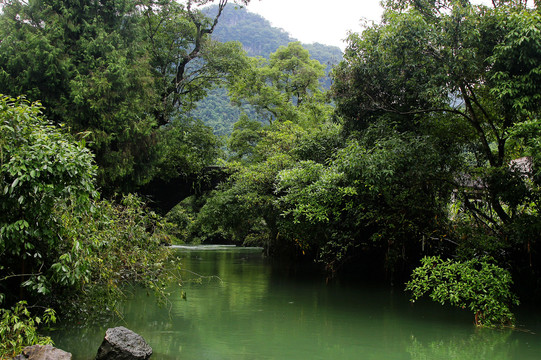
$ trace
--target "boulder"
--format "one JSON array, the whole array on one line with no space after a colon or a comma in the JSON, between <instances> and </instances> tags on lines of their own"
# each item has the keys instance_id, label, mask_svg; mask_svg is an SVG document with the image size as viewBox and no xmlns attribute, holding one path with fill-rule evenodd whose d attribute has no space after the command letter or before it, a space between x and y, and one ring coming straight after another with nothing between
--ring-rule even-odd
<instances>
[{"instance_id":1,"label":"boulder","mask_svg":"<svg viewBox=\"0 0 541 360\"><path fill-rule=\"evenodd\" d=\"M152 349L141 336L130 330L124 327L116 327L107 329L103 342L97 352L96 360L142 360L149 359L152 354Z\"/></svg>"},{"instance_id":2,"label":"boulder","mask_svg":"<svg viewBox=\"0 0 541 360\"><path fill-rule=\"evenodd\" d=\"M50 345L32 345L24 348L21 354L15 357L14 360L72 360L72 354L61 350L56 348Z\"/></svg>"}]
</instances>

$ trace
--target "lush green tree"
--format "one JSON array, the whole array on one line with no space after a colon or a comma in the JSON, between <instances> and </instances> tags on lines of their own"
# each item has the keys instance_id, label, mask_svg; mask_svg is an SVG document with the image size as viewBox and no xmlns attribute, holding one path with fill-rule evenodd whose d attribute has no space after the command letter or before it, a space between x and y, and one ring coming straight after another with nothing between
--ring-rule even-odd
<instances>
[{"instance_id":1,"label":"lush green tree","mask_svg":"<svg viewBox=\"0 0 541 360\"><path fill-rule=\"evenodd\" d=\"M234 160L227 165L232 175L222 190L215 192L201 211L200 221L202 225L211 225L215 228L219 227L237 241L242 242L250 232L260 234L268 252L287 252L288 237L279 234L282 225L275 187L276 176L280 171L293 165L297 159L297 155L293 151L297 143L306 134L321 128L321 124L330 111L330 106L325 103L319 81L324 74L322 65L311 59L309 53L298 43L291 43L286 47L282 47L272 54L268 62L260 58L253 59L253 66L232 85L231 91L239 102L244 101L255 106L258 111L269 119L269 126L263 127L260 123L244 114L236 124L228 143ZM247 220L245 214L250 214L253 219ZM222 224L217 226L216 219L221 219ZM303 143L308 147L308 141Z\"/></svg>"},{"instance_id":2,"label":"lush green tree","mask_svg":"<svg viewBox=\"0 0 541 360\"><path fill-rule=\"evenodd\" d=\"M0 246L2 279L18 285L22 283L31 294L47 294L51 292L51 273L64 245L60 234L61 230L60 219L53 215L58 207L70 207L84 211L89 209L91 197L94 196L94 178L96 171L90 151L84 147L83 142L77 142L42 118L40 104L29 104L22 98L14 99L3 96L0 99L0 139L1 151L0 186L2 190L0 205L2 210L0 217ZM2 282L2 293L6 293L9 288Z\"/></svg>"},{"instance_id":3,"label":"lush green tree","mask_svg":"<svg viewBox=\"0 0 541 360\"><path fill-rule=\"evenodd\" d=\"M335 78L333 97L337 106L335 118L343 124L347 134L361 141L369 152L359 175L359 183L377 191L379 204L362 197L357 204L373 204L371 215L363 218L377 220L374 234L381 234L384 241L395 242L401 231L414 241L407 242L403 252L414 260L423 252L456 257L457 261L445 265L444 275L433 281L431 289L452 289L457 268L479 270L479 263L466 264L459 261L489 253L517 275L522 284L533 290L539 271L533 256L538 252L537 232L539 228L538 189L535 166L540 104L539 86L541 39L539 11L519 1L494 1L492 7L474 6L468 1L387 1L382 22L350 36L344 60L334 71ZM483 290L474 289L475 294L467 293L468 299L461 298L462 303L472 301L472 311L487 312L479 322L498 323L509 317L509 309L491 297L481 299ZM501 294L510 294L505 269L493 277L478 274L486 284L507 285ZM442 302L450 293L434 295ZM526 160L525 156L533 156L534 167ZM510 296L501 302L508 304L515 300ZM390 135L389 127L381 124L391 124L395 135ZM385 231L378 230L383 222Z\"/></svg>"},{"instance_id":4,"label":"lush green tree","mask_svg":"<svg viewBox=\"0 0 541 360\"><path fill-rule=\"evenodd\" d=\"M73 133L90 131L87 138L100 166L100 184L118 187L132 177L141 177L134 182L141 181L149 175L144 166L153 158L149 146L152 142L152 130L156 122L148 111L155 99L153 80L138 25L137 9L134 1L104 2L65 2L51 1L28 2L10 1L5 3L0 17L2 42L0 46L0 91L15 96L25 94L31 101L40 100L46 109L47 117L57 124L63 123L69 126Z\"/></svg>"},{"instance_id":5,"label":"lush green tree","mask_svg":"<svg viewBox=\"0 0 541 360\"><path fill-rule=\"evenodd\" d=\"M233 161L228 165L232 174L229 180L229 194L234 196L230 199L240 206L239 210L250 214L255 224L259 222L264 224L264 243L267 253L285 251L285 244L277 245L287 239L279 236L281 223L280 214L280 209L276 201L275 184L277 174L282 170L295 164L295 160L291 153L297 140L302 136L303 130L300 126L291 122L283 122L275 124L263 134L254 149L253 161L247 165Z\"/></svg>"},{"instance_id":6,"label":"lush green tree","mask_svg":"<svg viewBox=\"0 0 541 360\"><path fill-rule=\"evenodd\" d=\"M160 129L160 135L159 147L160 159L157 165L157 170L159 177L165 180L173 178L195 174L200 174L204 168L214 163L221 153L220 148L221 142L212 132L211 128L203 124L203 122L187 118L178 117Z\"/></svg>"},{"instance_id":7,"label":"lush green tree","mask_svg":"<svg viewBox=\"0 0 541 360\"><path fill-rule=\"evenodd\" d=\"M462 170L472 179L480 179L487 189L485 203L490 204L491 212L478 208L465 197L464 202L480 221L498 230L500 225L510 222L518 204L508 201L505 188L512 190L512 186L499 186L503 181L507 184L520 183L519 175L509 170L510 154L515 154L509 141L512 128L539 112L539 52L541 48L539 38L539 12L511 2L502 2L492 9L462 1L422 2L390 1L381 24L368 28L360 35L351 35L344 62L335 70L336 82L334 93L339 115L349 130L361 130L383 115L394 118L405 130L417 128L420 123L430 121L436 117L451 116L462 131L458 138L475 160L469 163L469 168Z\"/></svg>"},{"instance_id":8,"label":"lush green tree","mask_svg":"<svg viewBox=\"0 0 541 360\"><path fill-rule=\"evenodd\" d=\"M45 107L47 117L57 124L67 124L72 133L88 133L86 138L98 164L99 185L108 193L129 190L147 182L156 175L155 166L161 157L156 144L160 140L159 127L179 116L179 110L184 110L204 95L213 84L226 78L243 67L244 56L238 44L220 44L209 39L218 21L221 11L212 19L205 17L199 9L206 1L189 1L182 5L174 1L144 1L126 0L113 2L101 1L64 2L53 0L25 2L14 0L5 2L0 17L0 91L15 97L24 93L31 101L40 100ZM220 10L228 3L219 0Z\"/></svg>"},{"instance_id":9,"label":"lush green tree","mask_svg":"<svg viewBox=\"0 0 541 360\"><path fill-rule=\"evenodd\" d=\"M220 20L211 37L219 42L237 41L241 43L243 48L249 56L258 56L268 59L271 53L277 51L280 46L286 46L295 40L281 29L272 27L270 23L259 15L249 12L245 7L231 6L231 3L223 10ZM261 119L248 103L240 108L232 104L225 88L217 88L209 92L205 98L198 102L197 107L189 112L196 118L200 119L213 128L216 135L230 135L233 131L233 125L241 116L241 109L252 119L267 123L267 119ZM337 47L319 44L303 44L302 46L310 52L311 57L326 66L326 77L320 80L324 89L329 90L331 82L329 73L333 65L337 64L342 59L342 51ZM212 17L216 15L218 8L214 5L203 10Z\"/></svg>"},{"instance_id":10,"label":"lush green tree","mask_svg":"<svg viewBox=\"0 0 541 360\"><path fill-rule=\"evenodd\" d=\"M208 232L219 233L239 243L245 242L264 246L268 254L277 256L295 254L299 249L288 228L290 220L282 216L283 209L280 200L281 193L277 186L279 175L284 170L296 167L303 157L318 156L307 149L313 145L314 138L323 137L329 127L324 125L305 127L290 121L275 122L267 127L261 127L260 122L252 122L246 117L231 137L231 145L236 145L237 154L241 161L231 160L226 166L231 175L218 191L213 192L201 210L196 221L200 227ZM298 144L302 145L302 149L297 152ZM333 133L339 138L339 130ZM326 144L318 144L320 150Z\"/></svg>"},{"instance_id":11,"label":"lush green tree","mask_svg":"<svg viewBox=\"0 0 541 360\"><path fill-rule=\"evenodd\" d=\"M257 111L271 123L275 120L282 121L299 121L298 117L303 113L307 114L309 109L313 110L315 103L320 102L325 103L319 81L324 75L324 67L316 60L311 59L308 51L304 49L300 43L294 41L286 47L282 46L275 53L271 54L269 60L261 58L252 58L251 67L238 78L230 88L233 101L240 104L246 102L255 107Z\"/></svg>"},{"instance_id":12,"label":"lush green tree","mask_svg":"<svg viewBox=\"0 0 541 360\"><path fill-rule=\"evenodd\" d=\"M122 287L129 283L137 283L155 292L159 300L165 300L167 293L164 288L163 280L170 275L163 272L163 267L168 255L168 250L163 245L171 244L171 236L166 232L167 226L159 216L147 209L142 199L135 195L129 193L117 202L106 200L94 200L88 212L82 213L69 206L59 207L53 215L59 219L60 231L57 236L63 240L57 249L57 261L51 266L52 272L48 274L50 282L55 285L54 290L46 299L57 309L83 320L97 316L107 308L117 310L120 301L125 298ZM73 298L78 300L73 303L66 301Z\"/></svg>"},{"instance_id":13,"label":"lush green tree","mask_svg":"<svg viewBox=\"0 0 541 360\"><path fill-rule=\"evenodd\" d=\"M232 152L233 158L241 160L243 159L248 160L254 156L254 149L262 136L262 125L259 121L250 119L246 114L242 114L239 120L234 125L233 131L228 141L228 149Z\"/></svg>"},{"instance_id":14,"label":"lush green tree","mask_svg":"<svg viewBox=\"0 0 541 360\"><path fill-rule=\"evenodd\" d=\"M256 112L250 105L246 104L242 106L237 106L231 102L227 89L223 86L210 90L202 100L198 102L196 107L187 113L195 119L199 119L212 128L215 135L219 137L226 138L234 131L235 123L241 119L244 115L259 122L266 123L266 120L260 118Z\"/></svg>"},{"instance_id":15,"label":"lush green tree","mask_svg":"<svg viewBox=\"0 0 541 360\"><path fill-rule=\"evenodd\" d=\"M209 2L189 0L184 4L167 0L151 0L142 2L141 9L144 18L143 25L145 36L148 40L151 57L151 64L157 78L157 91L160 97L157 112L158 122L163 125L170 120L170 116L180 108L183 112L189 110L206 95L207 90L216 84L225 80L245 67L245 59L244 54L239 43L230 42L222 43L210 40L228 0L219 0L214 17L207 17L198 7ZM249 1L243 0L238 3L245 4Z\"/></svg>"},{"instance_id":16,"label":"lush green tree","mask_svg":"<svg viewBox=\"0 0 541 360\"><path fill-rule=\"evenodd\" d=\"M166 253L160 245L169 242L159 218L154 214L146 211L141 200L134 196L126 196L120 205L99 199L95 187L96 170L91 152L84 146L84 141L78 141L43 118L39 104L2 96L0 102L0 300L1 306L8 306L20 300L37 300L42 304L68 310L71 297L77 298L77 312L86 300L105 309L121 297L121 282L130 279L144 282L149 286L159 290L156 279L161 267L160 263Z\"/></svg>"},{"instance_id":17,"label":"lush green tree","mask_svg":"<svg viewBox=\"0 0 541 360\"><path fill-rule=\"evenodd\" d=\"M431 139L409 134L401 134L390 128L381 126L371 131L372 136L367 136L370 141L377 132L385 132L386 136L374 143L350 139L348 146L339 150L323 164L312 161L300 162L297 167L285 170L279 174L277 183L284 216L299 227L290 227L305 239L305 244L326 266L332 274L349 262L354 262L363 257L380 257L378 266L385 266L390 277L401 266L407 266L411 258L415 258L420 250L418 238L440 238L438 231L441 226L438 220L445 217L445 207L451 189L440 180L450 177L444 159L438 155L437 146Z\"/></svg>"}]
</instances>

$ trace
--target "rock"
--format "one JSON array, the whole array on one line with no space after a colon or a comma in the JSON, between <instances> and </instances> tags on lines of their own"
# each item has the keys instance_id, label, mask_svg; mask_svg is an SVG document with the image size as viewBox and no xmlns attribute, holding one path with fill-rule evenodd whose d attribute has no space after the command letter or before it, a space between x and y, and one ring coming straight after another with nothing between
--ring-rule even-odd
<instances>
[{"instance_id":1,"label":"rock","mask_svg":"<svg viewBox=\"0 0 541 360\"><path fill-rule=\"evenodd\" d=\"M96 356L96 360L142 360L149 359L152 354L152 349L141 336L130 330L124 327L117 327L108 329Z\"/></svg>"},{"instance_id":2,"label":"rock","mask_svg":"<svg viewBox=\"0 0 541 360\"><path fill-rule=\"evenodd\" d=\"M23 348L22 354L15 357L14 360L72 360L72 354L62 350L55 348L50 345L34 345Z\"/></svg>"}]
</instances>

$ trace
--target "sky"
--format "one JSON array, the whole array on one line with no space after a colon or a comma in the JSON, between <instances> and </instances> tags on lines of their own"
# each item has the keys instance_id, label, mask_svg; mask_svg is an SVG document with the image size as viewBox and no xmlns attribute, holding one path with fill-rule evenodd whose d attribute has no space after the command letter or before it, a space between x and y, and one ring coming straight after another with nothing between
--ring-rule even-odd
<instances>
[{"instance_id":1,"label":"sky","mask_svg":"<svg viewBox=\"0 0 541 360\"><path fill-rule=\"evenodd\" d=\"M259 14L271 22L273 26L281 28L303 43L312 43L317 42L328 45L338 46L343 50L346 45L344 41L349 31L358 32L362 30L361 24L366 21L379 21L383 11L379 0L252 0L247 7L248 11ZM488 3L488 0L477 0L472 3Z\"/></svg>"},{"instance_id":2,"label":"sky","mask_svg":"<svg viewBox=\"0 0 541 360\"><path fill-rule=\"evenodd\" d=\"M269 20L273 26L283 29L293 37L304 43L312 43L317 42L328 45L338 46L344 50L346 44L342 41L347 37L348 31L361 32L361 18L378 21L383 11L380 5L380 0L251 0L246 10L259 14Z\"/></svg>"}]
</instances>

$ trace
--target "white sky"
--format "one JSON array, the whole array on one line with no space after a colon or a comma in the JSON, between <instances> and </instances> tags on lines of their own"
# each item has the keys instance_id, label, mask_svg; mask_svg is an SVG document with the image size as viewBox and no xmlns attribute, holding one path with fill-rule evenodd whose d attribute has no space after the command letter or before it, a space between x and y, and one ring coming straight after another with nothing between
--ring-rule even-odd
<instances>
[{"instance_id":1,"label":"white sky","mask_svg":"<svg viewBox=\"0 0 541 360\"><path fill-rule=\"evenodd\" d=\"M345 46L344 40L349 30L356 32L361 31L361 18L377 21L383 12L378 0L252 0L247 7L248 11L259 14L269 20L273 26L283 29L293 37L304 43L311 43L318 42L324 44L338 46L344 50Z\"/></svg>"},{"instance_id":2,"label":"white sky","mask_svg":"<svg viewBox=\"0 0 541 360\"><path fill-rule=\"evenodd\" d=\"M311 43L318 42L324 44L337 46L344 50L346 45L344 41L347 36L348 31L361 32L361 22L366 20L378 22L383 11L379 0L252 0L247 7L248 11L259 14L271 22L273 26L283 29L293 37L304 43ZM489 0L477 0L472 3L489 3Z\"/></svg>"}]
</instances>

